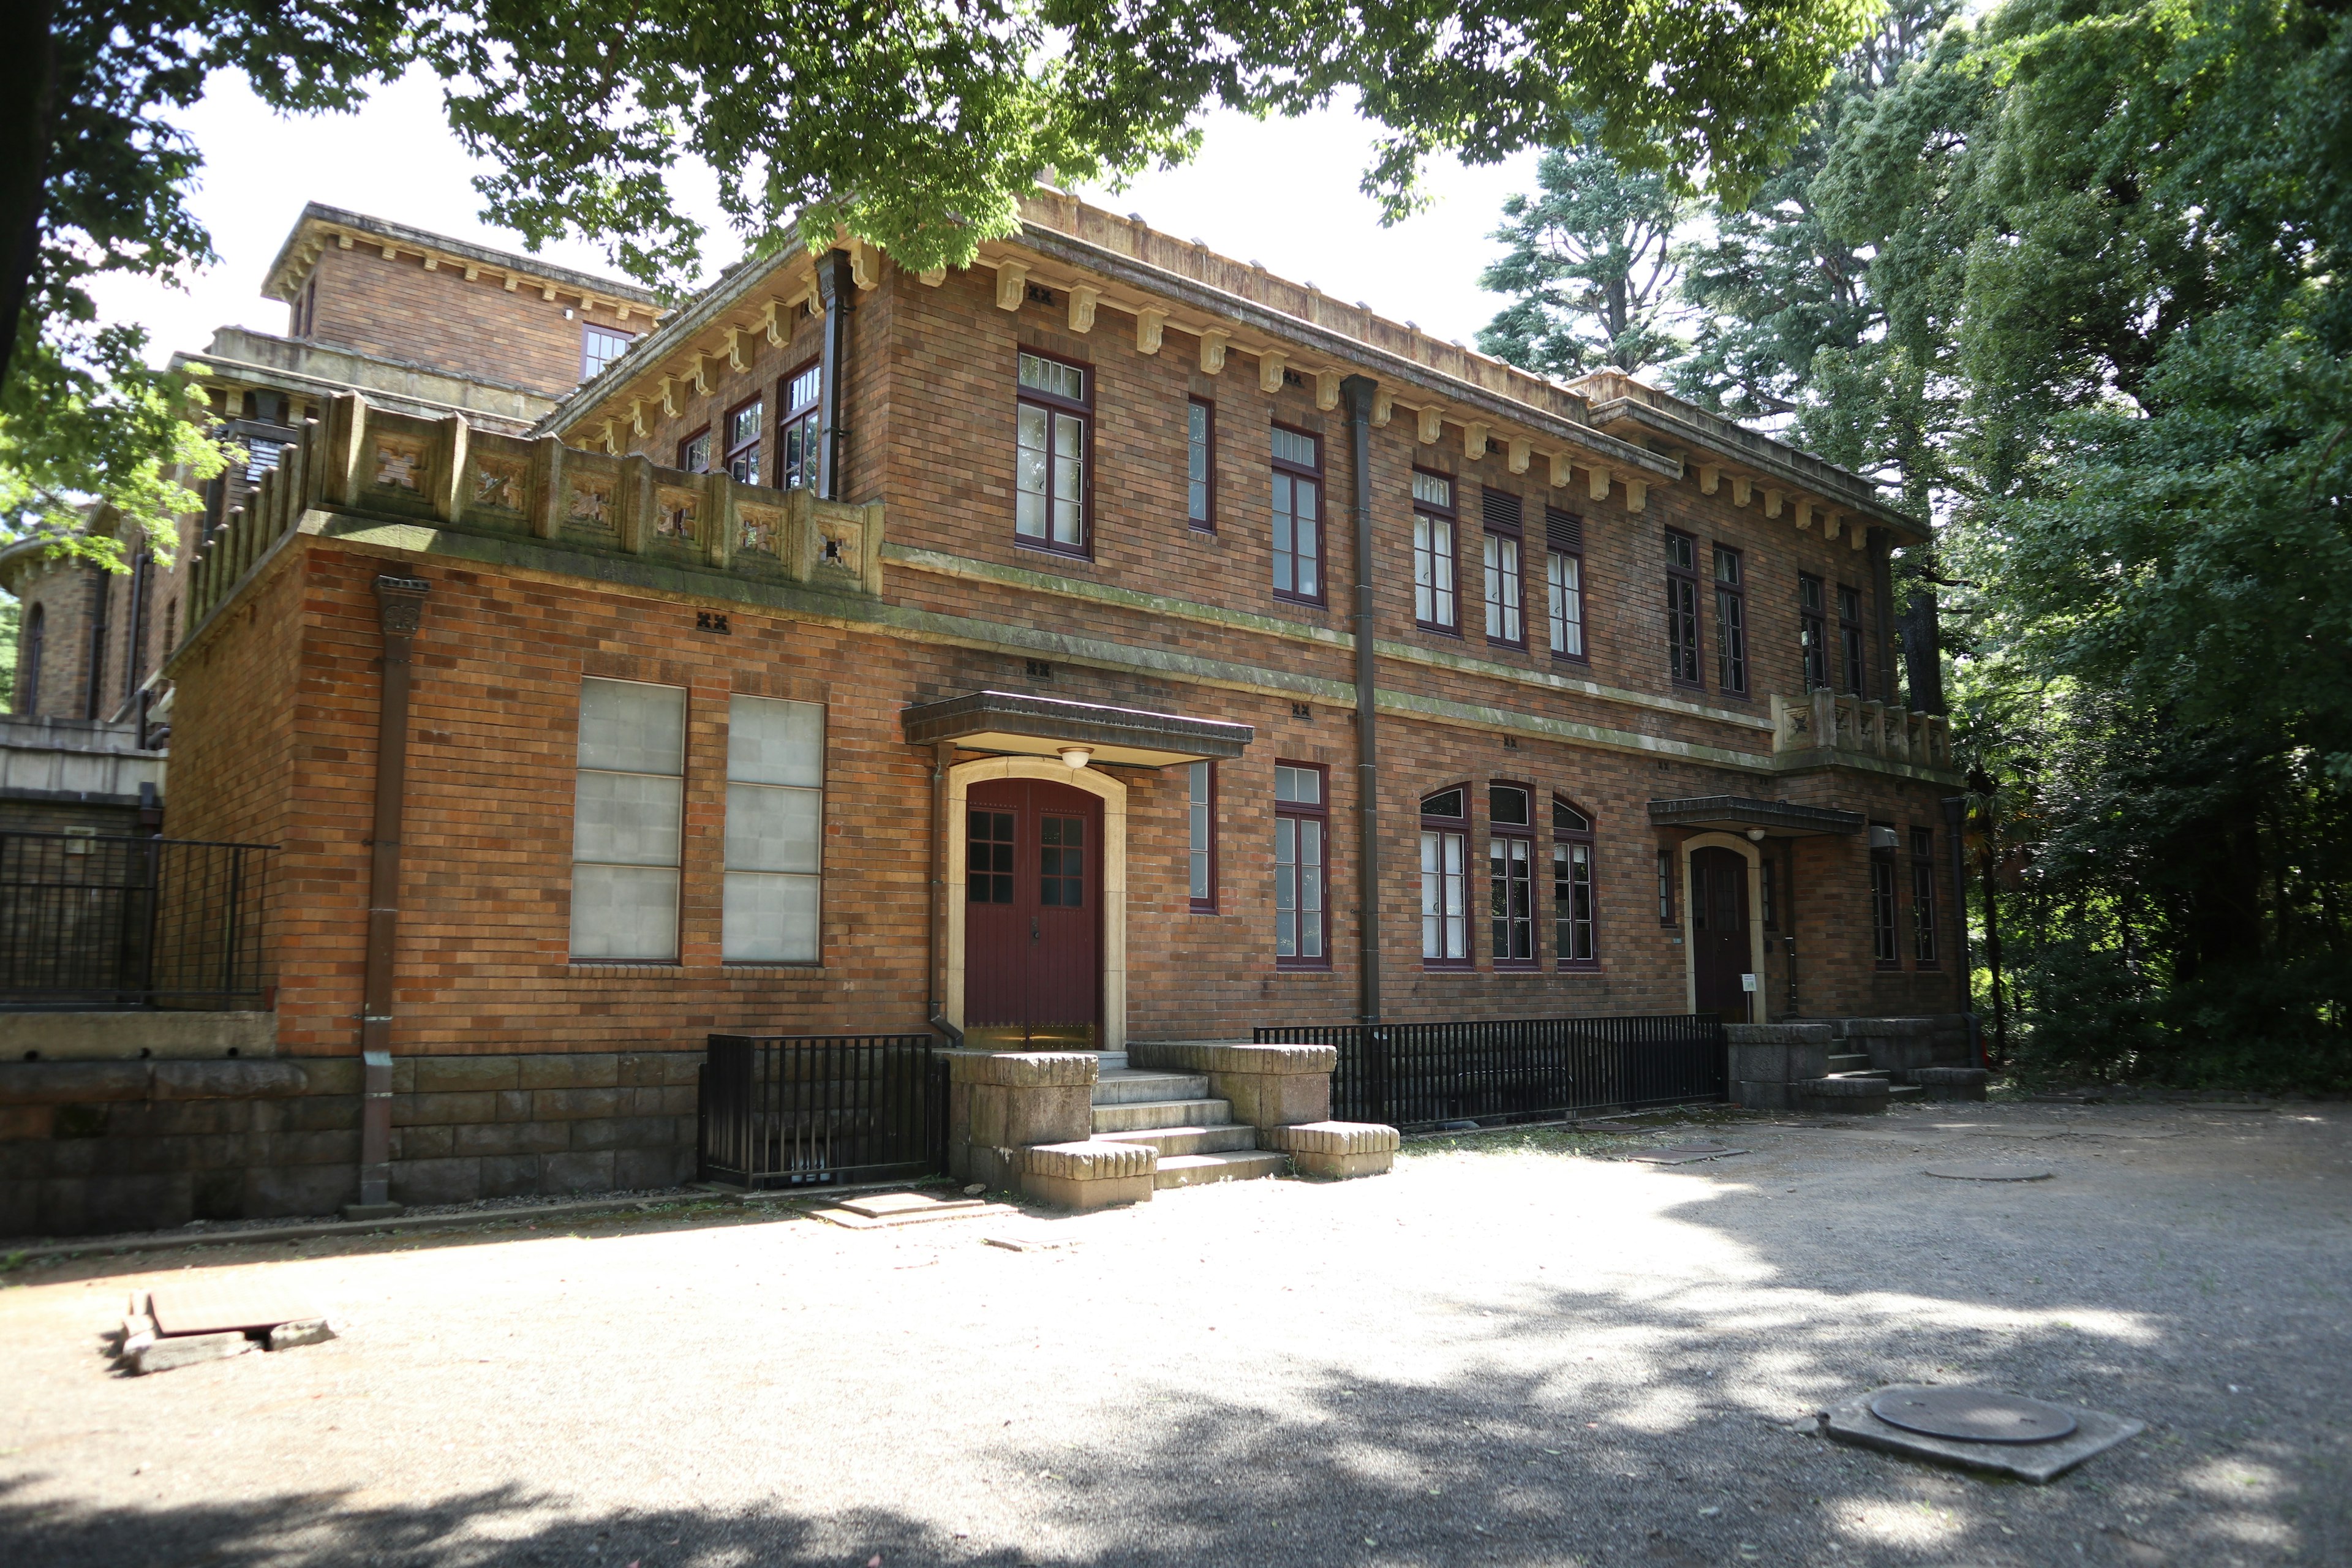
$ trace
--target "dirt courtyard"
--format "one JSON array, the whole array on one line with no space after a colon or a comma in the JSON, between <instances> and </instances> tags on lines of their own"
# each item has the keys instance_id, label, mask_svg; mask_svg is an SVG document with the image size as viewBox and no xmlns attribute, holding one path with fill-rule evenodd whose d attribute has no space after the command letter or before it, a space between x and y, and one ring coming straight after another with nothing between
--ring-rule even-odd
<instances>
[{"instance_id":1,"label":"dirt courtyard","mask_svg":"<svg viewBox=\"0 0 2352 1568\"><path fill-rule=\"evenodd\" d=\"M1923 1565L2352 1563L2347 1405L2352 1405L2352 1107L2287 1104L2254 1114L2162 1105L1927 1107L1821 1128L1727 1116L1707 1129L1748 1154L1670 1169L1622 1158L1690 1132L1510 1131L1409 1144L1394 1174L1334 1185L1286 1179L1166 1193L1135 1210L849 1232L786 1206L709 1203L616 1219L25 1261L0 1276L0 1559L16 1568L65 1564L1919 1564ZM2147 1421L2147 1432L2047 1487L1991 1481L1825 1441L1810 1413L1886 1382L1979 1383ZM128 1291L191 1270L262 1270L299 1286L341 1323L335 1342L129 1379L99 1349ZM1994 1185L1928 1177L1926 1166L1951 1160L2037 1163L2052 1180ZM1012 1229L1068 1245L1015 1252L985 1242Z\"/></svg>"}]
</instances>

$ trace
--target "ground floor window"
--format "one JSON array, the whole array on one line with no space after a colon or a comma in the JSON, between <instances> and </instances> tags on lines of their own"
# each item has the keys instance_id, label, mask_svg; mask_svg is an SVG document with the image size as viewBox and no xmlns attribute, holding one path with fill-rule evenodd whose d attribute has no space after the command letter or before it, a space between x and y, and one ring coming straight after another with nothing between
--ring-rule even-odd
<instances>
[{"instance_id":1,"label":"ground floor window","mask_svg":"<svg viewBox=\"0 0 2352 1568\"><path fill-rule=\"evenodd\" d=\"M1328 818L1326 770L1318 764L1278 763L1276 772L1276 957L1278 966L1328 968L1328 910L1326 901L1326 847Z\"/></svg>"},{"instance_id":2,"label":"ground floor window","mask_svg":"<svg viewBox=\"0 0 2352 1568\"><path fill-rule=\"evenodd\" d=\"M1882 966L1892 967L1899 965L1896 904L1896 872L1891 825L1874 824L1871 830L1874 842L1870 858L1872 932L1874 960ZM1883 848L1876 842L1883 837L1886 842Z\"/></svg>"},{"instance_id":3,"label":"ground floor window","mask_svg":"<svg viewBox=\"0 0 2352 1568\"><path fill-rule=\"evenodd\" d=\"M1594 836L1591 817L1567 801L1553 800L1553 891L1556 958L1560 968L1597 967L1596 910L1593 875Z\"/></svg>"},{"instance_id":4,"label":"ground floor window","mask_svg":"<svg viewBox=\"0 0 2352 1568\"><path fill-rule=\"evenodd\" d=\"M583 681L578 739L571 924L571 955L578 961L674 962L677 959L686 693L681 688L591 678Z\"/></svg>"},{"instance_id":5,"label":"ground floor window","mask_svg":"<svg viewBox=\"0 0 2352 1568\"><path fill-rule=\"evenodd\" d=\"M1528 968L1536 963L1532 889L1533 833L1529 791L1517 785L1499 784L1490 787L1489 839L1491 952L1496 968Z\"/></svg>"},{"instance_id":6,"label":"ground floor window","mask_svg":"<svg viewBox=\"0 0 2352 1568\"><path fill-rule=\"evenodd\" d=\"M730 699L721 957L729 963L814 963L822 956L820 935L824 713L818 705L738 695Z\"/></svg>"},{"instance_id":7,"label":"ground floor window","mask_svg":"<svg viewBox=\"0 0 2352 1568\"><path fill-rule=\"evenodd\" d=\"M1911 887L1916 962L1922 967L1936 965L1938 960L1932 829L1915 828L1911 829Z\"/></svg>"},{"instance_id":8,"label":"ground floor window","mask_svg":"<svg viewBox=\"0 0 2352 1568\"><path fill-rule=\"evenodd\" d=\"M1216 910L1214 846L1214 763L1202 760L1188 766L1189 887L1190 907L1193 912L1213 912Z\"/></svg>"},{"instance_id":9,"label":"ground floor window","mask_svg":"<svg viewBox=\"0 0 2352 1568\"><path fill-rule=\"evenodd\" d=\"M1420 840L1423 948L1424 966L1466 968L1469 964L1465 889L1467 829L1466 790L1459 786L1428 795L1423 801Z\"/></svg>"}]
</instances>

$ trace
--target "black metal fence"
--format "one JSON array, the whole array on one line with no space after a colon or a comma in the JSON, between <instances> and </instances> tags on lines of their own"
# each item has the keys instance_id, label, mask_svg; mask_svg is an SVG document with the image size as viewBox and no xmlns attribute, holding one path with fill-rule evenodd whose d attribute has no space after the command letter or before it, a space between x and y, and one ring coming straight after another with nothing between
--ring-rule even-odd
<instances>
[{"instance_id":1,"label":"black metal fence","mask_svg":"<svg viewBox=\"0 0 2352 1568\"><path fill-rule=\"evenodd\" d=\"M711 1035L702 1071L698 1141L700 1179L754 1188L891 1180L945 1169L947 1069L929 1036L862 1036L772 1037Z\"/></svg>"},{"instance_id":2,"label":"black metal fence","mask_svg":"<svg viewBox=\"0 0 2352 1568\"><path fill-rule=\"evenodd\" d=\"M269 847L128 836L0 832L0 1005L20 1007L99 1006L229 1009L266 1006L269 983L263 942Z\"/></svg>"},{"instance_id":3,"label":"black metal fence","mask_svg":"<svg viewBox=\"0 0 2352 1568\"><path fill-rule=\"evenodd\" d=\"M1727 1042L1721 1019L1711 1015L1623 1016L1450 1023L1258 1027L1253 1037L1259 1044L1320 1044L1339 1047L1332 1089L1335 1117L1424 1130L1459 1120L1493 1123L1728 1100Z\"/></svg>"}]
</instances>

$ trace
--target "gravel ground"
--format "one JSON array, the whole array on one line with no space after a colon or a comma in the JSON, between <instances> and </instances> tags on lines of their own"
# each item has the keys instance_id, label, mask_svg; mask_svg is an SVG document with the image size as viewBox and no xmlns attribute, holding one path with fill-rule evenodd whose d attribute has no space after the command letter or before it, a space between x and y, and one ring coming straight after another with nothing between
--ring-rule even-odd
<instances>
[{"instance_id":1,"label":"gravel ground","mask_svg":"<svg viewBox=\"0 0 2352 1568\"><path fill-rule=\"evenodd\" d=\"M984 1245L999 1219L852 1233L795 1213L714 1205L606 1221L233 1246L23 1265L0 1283L0 1560L17 1564L2008 1564L2352 1563L2347 1423L2352 1110L2327 1104L2244 1114L2158 1105L1926 1108L1836 1128L1709 1122L1749 1155L1668 1170L1620 1157L1681 1133L1507 1132L1412 1144L1392 1176L1352 1183L1261 1182L1171 1193L1133 1211L1009 1223L1070 1246L1020 1253ZM1807 1416L1853 1391L1891 1381L1981 1383L2145 1419L2149 1431L2047 1488L1983 1480L1824 1441ZM182 1270L262 1270L307 1290L344 1325L338 1342L133 1379L110 1373L99 1344L130 1287L163 1285ZM1947 1159L2035 1161L2057 1174L2030 1186L1938 1181L1922 1169Z\"/></svg>"}]
</instances>

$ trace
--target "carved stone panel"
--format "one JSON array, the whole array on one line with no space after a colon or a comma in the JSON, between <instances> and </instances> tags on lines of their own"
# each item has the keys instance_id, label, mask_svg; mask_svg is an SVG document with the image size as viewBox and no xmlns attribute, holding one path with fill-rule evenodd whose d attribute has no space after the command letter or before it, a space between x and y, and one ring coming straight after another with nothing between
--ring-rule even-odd
<instances>
[{"instance_id":1,"label":"carved stone panel","mask_svg":"<svg viewBox=\"0 0 2352 1568\"><path fill-rule=\"evenodd\" d=\"M425 441L404 437L380 435L374 437L373 484L379 488L421 495L429 469L429 454Z\"/></svg>"},{"instance_id":2,"label":"carved stone panel","mask_svg":"<svg viewBox=\"0 0 2352 1568\"><path fill-rule=\"evenodd\" d=\"M519 513L526 510L530 489L527 462L518 458L485 457L475 459L471 504L476 507Z\"/></svg>"},{"instance_id":3,"label":"carved stone panel","mask_svg":"<svg viewBox=\"0 0 2352 1568\"><path fill-rule=\"evenodd\" d=\"M742 506L738 509L739 524L738 552L777 560L782 558L785 528L784 513L779 509L755 506Z\"/></svg>"},{"instance_id":4,"label":"carved stone panel","mask_svg":"<svg viewBox=\"0 0 2352 1568\"><path fill-rule=\"evenodd\" d=\"M657 489L654 521L655 540L693 548L700 540L699 517L702 497L693 490L663 486Z\"/></svg>"},{"instance_id":5,"label":"carved stone panel","mask_svg":"<svg viewBox=\"0 0 2352 1568\"><path fill-rule=\"evenodd\" d=\"M616 527L613 483L608 478L578 477L569 482L564 521L569 527L611 534Z\"/></svg>"}]
</instances>

